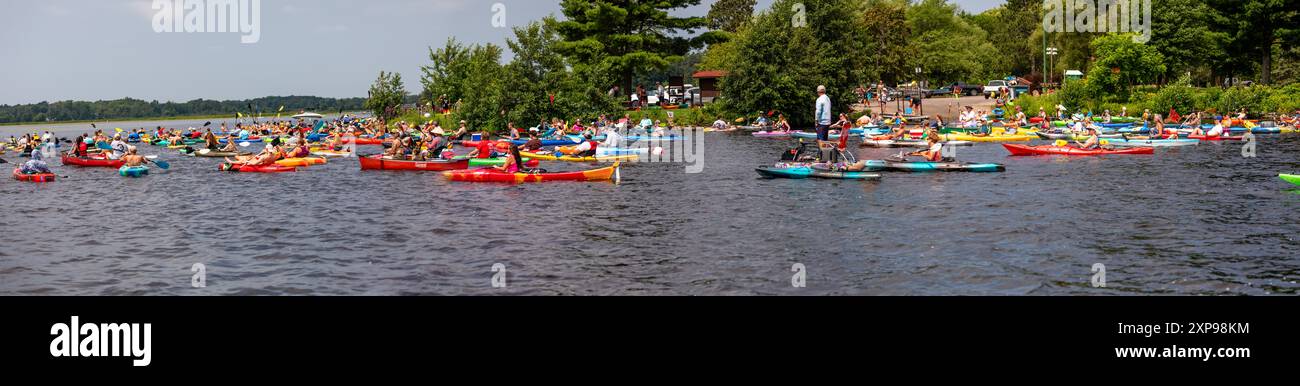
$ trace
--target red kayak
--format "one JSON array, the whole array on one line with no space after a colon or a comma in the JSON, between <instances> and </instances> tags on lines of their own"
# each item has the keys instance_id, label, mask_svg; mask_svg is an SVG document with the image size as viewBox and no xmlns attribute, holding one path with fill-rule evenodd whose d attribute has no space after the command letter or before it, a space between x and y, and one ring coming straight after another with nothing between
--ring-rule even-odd
<instances>
[{"instance_id":1,"label":"red kayak","mask_svg":"<svg viewBox=\"0 0 1300 386\"><path fill-rule=\"evenodd\" d=\"M385 142L383 139L371 138L355 138L355 145L381 145Z\"/></svg>"},{"instance_id":2,"label":"red kayak","mask_svg":"<svg viewBox=\"0 0 1300 386\"><path fill-rule=\"evenodd\" d=\"M28 174L22 173L20 168L15 168L13 171L13 178L19 181L32 182L52 182L56 180L56 175L47 173L41 174Z\"/></svg>"},{"instance_id":3,"label":"red kayak","mask_svg":"<svg viewBox=\"0 0 1300 386\"><path fill-rule=\"evenodd\" d=\"M228 164L222 164L219 168L219 170L245 173L274 173L295 172L298 170L294 167L283 166L277 165L256 166L246 165L235 166Z\"/></svg>"},{"instance_id":4,"label":"red kayak","mask_svg":"<svg viewBox=\"0 0 1300 386\"><path fill-rule=\"evenodd\" d=\"M124 160L115 160L105 159L103 155L87 158L73 157L65 154L62 157L62 163L65 165L87 167L94 167L117 168L124 166L125 162Z\"/></svg>"},{"instance_id":5,"label":"red kayak","mask_svg":"<svg viewBox=\"0 0 1300 386\"><path fill-rule=\"evenodd\" d=\"M1202 135L1190 135L1186 138L1191 139L1195 139L1205 141L1240 141L1244 140L1244 136L1220 136L1210 137Z\"/></svg>"},{"instance_id":6,"label":"red kayak","mask_svg":"<svg viewBox=\"0 0 1300 386\"><path fill-rule=\"evenodd\" d=\"M1087 150L1074 147L1044 146L1031 146L1012 144L1002 144L1013 156L1057 155L1078 156L1121 155L1147 155L1154 154L1154 148L1148 147L1139 147L1115 150L1095 149Z\"/></svg>"},{"instance_id":7,"label":"red kayak","mask_svg":"<svg viewBox=\"0 0 1300 386\"><path fill-rule=\"evenodd\" d=\"M609 167L585 171L553 173L510 173L493 168L470 170L447 171L442 174L451 181L474 182L520 183L533 182L566 181L604 181L611 180L617 173L619 166L618 161Z\"/></svg>"},{"instance_id":8,"label":"red kayak","mask_svg":"<svg viewBox=\"0 0 1300 386\"><path fill-rule=\"evenodd\" d=\"M415 161L384 159L382 155L376 155L369 157L359 157L361 168L363 170L391 170L414 171L444 171L469 169L470 159L450 160Z\"/></svg>"}]
</instances>

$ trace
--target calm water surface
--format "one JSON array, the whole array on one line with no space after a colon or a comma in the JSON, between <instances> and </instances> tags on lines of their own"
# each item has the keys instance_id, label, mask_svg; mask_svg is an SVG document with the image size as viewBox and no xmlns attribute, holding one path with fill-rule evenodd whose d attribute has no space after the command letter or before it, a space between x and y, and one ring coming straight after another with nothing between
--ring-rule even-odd
<instances>
[{"instance_id":1,"label":"calm water surface","mask_svg":"<svg viewBox=\"0 0 1300 386\"><path fill-rule=\"evenodd\" d=\"M54 166L66 178L48 185L0 181L0 197L6 204L0 227L7 240L0 248L0 295L417 295L504 294L561 295L651 294L708 295L788 294L951 295L1295 294L1300 289L1299 194L1275 174L1300 172L1300 137L1260 136L1258 159L1242 158L1240 144L1211 143L1182 149L1158 149L1156 155L1097 158L1011 157L997 144L958 149L963 160L1006 163L1006 174L887 174L881 182L762 180L752 169L773 160L791 141L719 133L706 136L704 173L686 175L683 164L633 164L622 169L623 183L561 183L518 185L449 183L435 173L361 172L355 160L333 160L330 164L283 176L217 173L217 160L185 157L143 145L145 154L161 154L173 167L141 179L123 179L110 170ZM0 128L0 136L46 128L68 138L87 129L81 125ZM202 125L203 121L102 124L100 128ZM206 264L208 288L190 288L191 265ZM807 266L807 288L791 289L791 265ZM491 288L494 263L507 266L508 288ZM1089 285L1094 263L1106 265L1107 289ZM890 150L860 149L860 157L883 158ZM549 170L576 170L589 164L546 164Z\"/></svg>"}]
</instances>

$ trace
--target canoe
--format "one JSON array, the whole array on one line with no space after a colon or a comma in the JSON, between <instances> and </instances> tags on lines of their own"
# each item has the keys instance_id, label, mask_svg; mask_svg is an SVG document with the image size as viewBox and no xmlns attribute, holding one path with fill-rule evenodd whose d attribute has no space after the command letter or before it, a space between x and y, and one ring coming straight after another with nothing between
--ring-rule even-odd
<instances>
[{"instance_id":1,"label":"canoe","mask_svg":"<svg viewBox=\"0 0 1300 386\"><path fill-rule=\"evenodd\" d=\"M980 136L957 134L949 134L944 135L944 139L950 141L990 142L1025 142L1034 140L1039 138L1036 134L1021 134L1011 135L989 136Z\"/></svg>"},{"instance_id":2,"label":"canoe","mask_svg":"<svg viewBox=\"0 0 1300 386\"><path fill-rule=\"evenodd\" d=\"M443 172L443 176L452 181L471 182L521 183L563 181L600 181L617 180L617 175L620 163L616 162L608 167L598 169L583 171L551 173L510 173L493 168L483 169L448 171Z\"/></svg>"},{"instance_id":3,"label":"canoe","mask_svg":"<svg viewBox=\"0 0 1300 386\"><path fill-rule=\"evenodd\" d=\"M95 167L118 168L122 167L126 162L122 160L114 160L99 158L85 158L75 157L65 154L62 157L62 162L64 165L85 167Z\"/></svg>"},{"instance_id":4,"label":"canoe","mask_svg":"<svg viewBox=\"0 0 1300 386\"><path fill-rule=\"evenodd\" d=\"M610 156L588 157L560 156L549 154L542 154L527 152L521 152L522 157L538 160L569 162L605 162L628 161L636 160L640 157L634 154L630 155Z\"/></svg>"},{"instance_id":5,"label":"canoe","mask_svg":"<svg viewBox=\"0 0 1300 386\"><path fill-rule=\"evenodd\" d=\"M1002 145L1015 156L1055 155L1078 156L1121 155L1147 155L1154 154L1154 149L1150 147L1141 147L1113 150L1097 149L1087 150L1074 147L1042 146L1030 146L1009 144Z\"/></svg>"},{"instance_id":6,"label":"canoe","mask_svg":"<svg viewBox=\"0 0 1300 386\"><path fill-rule=\"evenodd\" d=\"M1176 147L1197 145L1201 141L1194 139L1158 139L1154 140L1146 139L1121 139L1108 139L1104 140L1108 145L1118 147Z\"/></svg>"},{"instance_id":7,"label":"canoe","mask_svg":"<svg viewBox=\"0 0 1300 386\"><path fill-rule=\"evenodd\" d=\"M1240 141L1244 140L1244 136L1221 136L1209 137L1202 135L1188 135L1187 138L1190 139L1194 139L1204 141Z\"/></svg>"},{"instance_id":8,"label":"canoe","mask_svg":"<svg viewBox=\"0 0 1300 386\"><path fill-rule=\"evenodd\" d=\"M222 164L218 170L225 171L248 173L275 173L294 172L298 170L293 167L282 166L278 165L254 166L247 165L235 166L228 164Z\"/></svg>"},{"instance_id":9,"label":"canoe","mask_svg":"<svg viewBox=\"0 0 1300 386\"><path fill-rule=\"evenodd\" d=\"M292 167L303 167L326 164L327 160L324 158L307 157L305 158L289 158L281 160L275 162L276 165Z\"/></svg>"},{"instance_id":10,"label":"canoe","mask_svg":"<svg viewBox=\"0 0 1300 386\"><path fill-rule=\"evenodd\" d=\"M143 176L148 175L149 169L147 166L137 166L133 167L127 166L123 166L119 168L119 174L123 177L127 177L138 178Z\"/></svg>"},{"instance_id":11,"label":"canoe","mask_svg":"<svg viewBox=\"0 0 1300 386\"><path fill-rule=\"evenodd\" d=\"M982 163L928 162L904 162L881 160L869 160L866 162L867 170L874 171L928 172L938 171L951 172L1005 172L1005 166L1000 164Z\"/></svg>"},{"instance_id":12,"label":"canoe","mask_svg":"<svg viewBox=\"0 0 1300 386\"><path fill-rule=\"evenodd\" d=\"M879 174L860 172L847 172L835 171L824 169L818 169L807 166L791 166L785 167L775 166L771 167L765 166L755 169L762 177L769 178L804 179L813 178L856 180L876 180L882 178Z\"/></svg>"},{"instance_id":13,"label":"canoe","mask_svg":"<svg viewBox=\"0 0 1300 386\"><path fill-rule=\"evenodd\" d=\"M13 171L13 178L19 181L40 183L41 182L52 182L56 180L56 175L47 173L39 174L26 174L21 172L21 168L15 168Z\"/></svg>"},{"instance_id":14,"label":"canoe","mask_svg":"<svg viewBox=\"0 0 1300 386\"><path fill-rule=\"evenodd\" d=\"M444 171L468 169L470 165L470 159L445 160L423 161L412 161L384 159L382 155L377 155L368 157L358 157L360 164L362 170L414 171Z\"/></svg>"},{"instance_id":15,"label":"canoe","mask_svg":"<svg viewBox=\"0 0 1300 386\"><path fill-rule=\"evenodd\" d=\"M1285 181L1295 185L1300 185L1300 175L1279 174L1279 178Z\"/></svg>"}]
</instances>

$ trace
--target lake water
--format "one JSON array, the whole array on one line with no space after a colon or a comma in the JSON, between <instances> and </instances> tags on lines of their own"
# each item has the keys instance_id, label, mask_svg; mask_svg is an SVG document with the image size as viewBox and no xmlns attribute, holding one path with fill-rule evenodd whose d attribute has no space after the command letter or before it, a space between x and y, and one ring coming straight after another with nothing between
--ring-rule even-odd
<instances>
[{"instance_id":1,"label":"lake water","mask_svg":"<svg viewBox=\"0 0 1300 386\"><path fill-rule=\"evenodd\" d=\"M355 159L332 160L330 164L280 176L218 173L216 160L181 156L144 145L145 154L161 154L173 167L141 179L122 179L112 170L54 166L64 180L40 185L12 181L0 183L0 197L5 203L0 230L8 239L0 249L0 295L409 295L511 294L548 295L664 294L687 295L962 295L1295 294L1300 288L1300 248L1296 244L1300 195L1275 175L1300 172L1297 136L1259 136L1258 158L1242 158L1240 143L1208 143L1186 148L1157 150L1157 155L1091 158L1011 157L996 143L958 149L962 160L1006 163L1005 174L888 174L879 182L760 179L753 168L773 162L792 141L753 138L744 133L707 134L702 174L687 174L682 164L630 164L622 170L622 183L557 183L518 185L450 183L435 173L361 172ZM88 124L0 128L0 135L47 128L69 137L88 130ZM100 124L100 128L189 127L216 120ZM205 264L207 288L190 287L194 263ZM806 267L806 289L790 285L795 263ZM1105 264L1106 288L1092 288L1093 265ZM492 287L495 263L505 266L505 288ZM897 150L858 149L860 158L882 158ZM551 171L591 168L583 164L544 164Z\"/></svg>"}]
</instances>

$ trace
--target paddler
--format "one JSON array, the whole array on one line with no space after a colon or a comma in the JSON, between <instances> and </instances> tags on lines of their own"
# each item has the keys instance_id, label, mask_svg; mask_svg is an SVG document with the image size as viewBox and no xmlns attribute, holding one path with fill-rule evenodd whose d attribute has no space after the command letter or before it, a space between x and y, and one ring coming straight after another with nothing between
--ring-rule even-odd
<instances>
[{"instance_id":1,"label":"paddler","mask_svg":"<svg viewBox=\"0 0 1300 386\"><path fill-rule=\"evenodd\" d=\"M508 173L516 173L520 171L520 166L522 163L522 155L521 157L519 146L512 144L509 146L507 155L503 164L499 166L494 166L497 170L501 170Z\"/></svg>"},{"instance_id":2,"label":"paddler","mask_svg":"<svg viewBox=\"0 0 1300 386\"><path fill-rule=\"evenodd\" d=\"M214 133L212 132L211 128L205 128L205 132L203 137L205 144L205 148L211 151L215 151L220 148L220 144L218 139Z\"/></svg>"},{"instance_id":3,"label":"paddler","mask_svg":"<svg viewBox=\"0 0 1300 386\"><path fill-rule=\"evenodd\" d=\"M493 147L493 142L489 133L485 132L481 134L481 138L477 145L467 156L471 158L485 159L492 158L493 154L492 145Z\"/></svg>"},{"instance_id":4,"label":"paddler","mask_svg":"<svg viewBox=\"0 0 1300 386\"><path fill-rule=\"evenodd\" d=\"M31 158L19 166L20 173L27 174L53 174L47 163L43 159L44 155L42 151L33 150L29 153Z\"/></svg>"},{"instance_id":5,"label":"paddler","mask_svg":"<svg viewBox=\"0 0 1300 386\"><path fill-rule=\"evenodd\" d=\"M128 167L138 167L144 165L145 161L145 157L138 155L137 152L138 149L134 146L130 146L126 149L126 153L120 158L124 161L124 165Z\"/></svg>"},{"instance_id":6,"label":"paddler","mask_svg":"<svg viewBox=\"0 0 1300 386\"><path fill-rule=\"evenodd\" d=\"M543 146L538 134L539 129L535 128L531 128L529 134L529 140L523 146L523 150L531 152L537 152L541 150ZM610 133L614 131L613 129L610 129Z\"/></svg>"},{"instance_id":7,"label":"paddler","mask_svg":"<svg viewBox=\"0 0 1300 386\"><path fill-rule=\"evenodd\" d=\"M584 142L574 147L574 156L579 157L594 157L597 153L598 143L592 139L590 134L583 135Z\"/></svg>"},{"instance_id":8,"label":"paddler","mask_svg":"<svg viewBox=\"0 0 1300 386\"><path fill-rule=\"evenodd\" d=\"M435 127L425 139L424 144L424 148L420 153L419 158L423 160L440 159L442 152L446 147L447 143L443 137L445 133L443 129Z\"/></svg>"},{"instance_id":9,"label":"paddler","mask_svg":"<svg viewBox=\"0 0 1300 386\"><path fill-rule=\"evenodd\" d=\"M1076 141L1076 143L1080 149L1088 150L1098 148L1100 141L1095 127L1090 126L1086 128L1087 132L1087 138L1084 142L1080 142Z\"/></svg>"},{"instance_id":10,"label":"paddler","mask_svg":"<svg viewBox=\"0 0 1300 386\"><path fill-rule=\"evenodd\" d=\"M116 134L113 139L110 145L111 151L106 154L107 159L115 160L120 158L127 150L128 146L122 139L120 134Z\"/></svg>"},{"instance_id":11,"label":"paddler","mask_svg":"<svg viewBox=\"0 0 1300 386\"><path fill-rule=\"evenodd\" d=\"M917 156L923 157L927 162L939 162L943 161L943 144L940 140L940 136L937 132L929 131L926 136L926 140L929 145L929 149L910 153L903 156L906 161L906 157Z\"/></svg>"}]
</instances>

